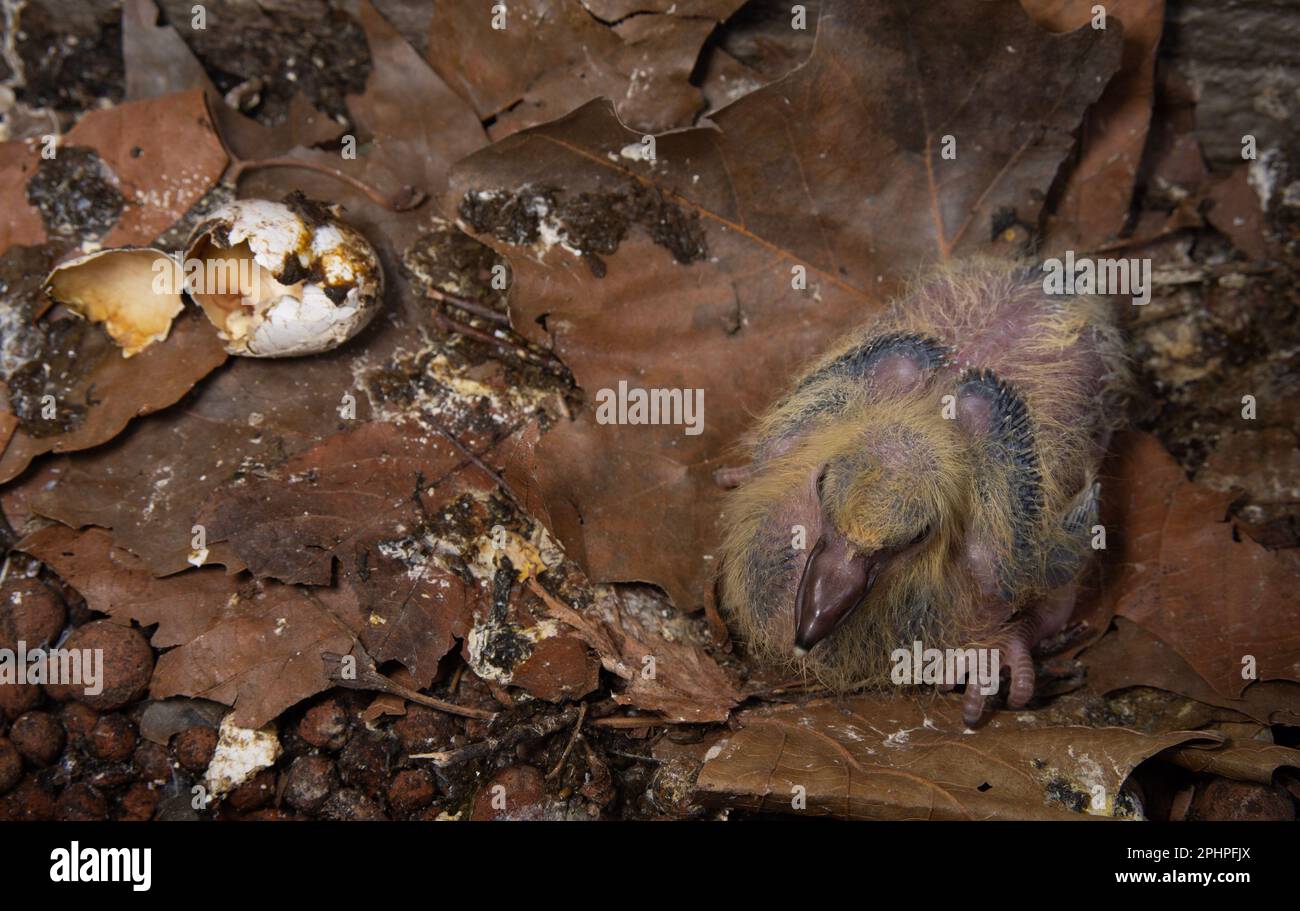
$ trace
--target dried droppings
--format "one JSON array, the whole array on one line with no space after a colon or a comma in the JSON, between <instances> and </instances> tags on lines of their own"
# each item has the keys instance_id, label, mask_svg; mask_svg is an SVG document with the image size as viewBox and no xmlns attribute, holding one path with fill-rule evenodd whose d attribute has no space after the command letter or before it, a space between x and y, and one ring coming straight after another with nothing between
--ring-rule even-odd
<instances>
[{"instance_id":1,"label":"dried droppings","mask_svg":"<svg viewBox=\"0 0 1300 911\"><path fill-rule=\"evenodd\" d=\"M48 234L81 240L100 240L117 223L126 202L114 184L111 172L93 149L72 146L58 149L56 157L42 160L36 173L27 183L27 201L40 212Z\"/></svg>"}]
</instances>

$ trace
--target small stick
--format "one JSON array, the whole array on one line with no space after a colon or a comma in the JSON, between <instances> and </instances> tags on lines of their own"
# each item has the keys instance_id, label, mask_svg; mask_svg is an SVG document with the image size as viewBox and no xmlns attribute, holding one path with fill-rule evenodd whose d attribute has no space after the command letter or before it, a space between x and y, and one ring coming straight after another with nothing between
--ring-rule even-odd
<instances>
[{"instance_id":1,"label":"small stick","mask_svg":"<svg viewBox=\"0 0 1300 911\"><path fill-rule=\"evenodd\" d=\"M513 344L496 336L454 319L443 313L436 313L435 317L443 330L458 333L495 347L502 352L528 361L538 366L557 372L563 369L562 363L552 356L538 354L522 346Z\"/></svg>"},{"instance_id":2,"label":"small stick","mask_svg":"<svg viewBox=\"0 0 1300 911\"><path fill-rule=\"evenodd\" d=\"M405 687L379 674L372 663L358 661L357 678L344 678L341 672L342 656L332 653L321 653L326 665L327 674L334 683L345 688L379 692L400 697L409 701L458 716L490 721L496 718L496 714L479 709L456 705Z\"/></svg>"},{"instance_id":3,"label":"small stick","mask_svg":"<svg viewBox=\"0 0 1300 911\"><path fill-rule=\"evenodd\" d=\"M637 716L617 715L594 719L590 722L591 726L613 729L629 729L643 727L669 725L677 723L666 720L661 716Z\"/></svg>"},{"instance_id":4,"label":"small stick","mask_svg":"<svg viewBox=\"0 0 1300 911\"><path fill-rule=\"evenodd\" d=\"M563 729L574 722L580 712L578 708L571 706L562 712L528 723L516 724L499 737L490 737L456 750L434 752L410 755L410 759L427 759L444 768L491 755L500 750L513 748L525 742L541 739Z\"/></svg>"},{"instance_id":5,"label":"small stick","mask_svg":"<svg viewBox=\"0 0 1300 911\"><path fill-rule=\"evenodd\" d=\"M482 318L508 326L509 322L509 316L487 306L463 297L435 288L430 288L428 292L430 296L446 304L450 304Z\"/></svg>"},{"instance_id":6,"label":"small stick","mask_svg":"<svg viewBox=\"0 0 1300 911\"><path fill-rule=\"evenodd\" d=\"M394 212L404 212L419 207L427 198L427 194L417 188L405 186L391 197L383 195L376 189L356 178L340 170L317 162L289 157L245 160L231 154L234 163L231 168L228 179L235 185L244 171L259 168L281 167L306 169L327 175L351 186L364 194L379 206Z\"/></svg>"},{"instance_id":7,"label":"small stick","mask_svg":"<svg viewBox=\"0 0 1300 911\"><path fill-rule=\"evenodd\" d=\"M451 443L460 453L480 470L487 475L506 492L517 505L523 502L504 478L484 462L452 434L439 425L435 424L435 429Z\"/></svg>"},{"instance_id":8,"label":"small stick","mask_svg":"<svg viewBox=\"0 0 1300 911\"><path fill-rule=\"evenodd\" d=\"M580 703L578 717L574 724L572 732L561 755L553 769L546 776L546 780L552 780L560 773L573 747L579 736L587 710L587 703Z\"/></svg>"}]
</instances>

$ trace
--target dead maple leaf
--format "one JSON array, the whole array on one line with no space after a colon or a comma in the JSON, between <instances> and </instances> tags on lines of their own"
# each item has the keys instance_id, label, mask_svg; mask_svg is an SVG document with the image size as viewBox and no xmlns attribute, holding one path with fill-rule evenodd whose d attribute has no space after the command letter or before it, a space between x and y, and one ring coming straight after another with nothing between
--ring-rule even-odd
<instances>
[{"instance_id":1,"label":"dead maple leaf","mask_svg":"<svg viewBox=\"0 0 1300 911\"><path fill-rule=\"evenodd\" d=\"M834 336L873 314L901 278L928 262L985 249L1007 216L1034 224L1082 115L1119 63L1119 31L1049 35L1014 5L953 0L922 4L894 0L875 4L827 3L812 59L781 81L745 96L713 117L716 127L659 135L651 161L639 136L622 127L608 103L594 102L561 120L508 138L456 166L450 198L472 230L513 259L512 324L522 335L554 345L589 396L572 422L543 437L536 460L547 522L595 580L646 580L663 586L680 608L694 608L707 596L720 498L710 478L729 448L795 369ZM619 385L705 392L703 432L688 435L682 425L618 427L595 422L593 394ZM956 143L956 158L943 157L946 136Z\"/></svg>"},{"instance_id":2,"label":"dead maple leaf","mask_svg":"<svg viewBox=\"0 0 1300 911\"><path fill-rule=\"evenodd\" d=\"M735 681L698 645L688 642L672 641L647 630L622 608L616 595L610 592L599 602L600 613L595 616L583 614L565 604L542 588L535 580L530 580L530 588L545 604L549 613L574 629L599 654L604 667L624 682L624 688L614 693L615 702L645 711L660 713L660 720L682 723L722 722L728 720L732 708L742 700Z\"/></svg>"},{"instance_id":3,"label":"dead maple leaf","mask_svg":"<svg viewBox=\"0 0 1300 911\"><path fill-rule=\"evenodd\" d=\"M349 590L311 589L267 583L248 583L214 569L192 571L164 579L154 578L133 554L114 546L110 534L98 528L79 532L62 526L51 526L25 538L18 547L46 563L85 597L92 610L102 611L120 623L159 624L152 641L157 648L176 646L159 657L149 689L154 699L183 694L233 705L232 722L246 728L260 728L295 703L331 686L321 659L321 652L349 653L362 620Z\"/></svg>"},{"instance_id":4,"label":"dead maple leaf","mask_svg":"<svg viewBox=\"0 0 1300 911\"><path fill-rule=\"evenodd\" d=\"M490 135L495 140L566 114L586 102L602 96L613 100L624 123L650 133L690 125L704 103L701 91L690 82L701 48L715 26L742 5L743 0L696 0L690 3L636 5L630 12L617 2L582 3L577 0L526 0L503 7L504 24L494 10L466 4L438 4L430 21L428 47L429 63L474 109L482 120L491 121Z\"/></svg>"},{"instance_id":5,"label":"dead maple leaf","mask_svg":"<svg viewBox=\"0 0 1300 911\"><path fill-rule=\"evenodd\" d=\"M1107 29L1117 21L1122 25L1123 51L1120 69L1085 118L1078 163L1069 174L1049 224L1047 249L1095 249L1116 240L1128 221L1134 184L1146 145L1154 98L1156 52L1163 29L1165 0L1116 0L1103 6ZM1091 0L1019 0L1028 13L1046 27L1063 32L1081 28L1097 18L1097 4Z\"/></svg>"},{"instance_id":6,"label":"dead maple leaf","mask_svg":"<svg viewBox=\"0 0 1300 911\"><path fill-rule=\"evenodd\" d=\"M965 730L957 698L901 698L881 695L745 710L734 718L741 727L704 766L697 779L697 796L715 804L771 812L802 812L856 819L1079 819L1081 814L1127 818L1139 817L1142 808L1121 788L1138 764L1171 746L1198 741L1218 742L1218 736L1187 731L1150 735L1124 729L1047 725L1033 713L999 713L977 731Z\"/></svg>"},{"instance_id":7,"label":"dead maple leaf","mask_svg":"<svg viewBox=\"0 0 1300 911\"><path fill-rule=\"evenodd\" d=\"M1226 515L1233 496L1187 481L1182 470L1153 436L1129 433L1118 444L1120 476L1107 486L1123 505L1119 528L1111 531L1121 539L1120 571L1107 587L1108 596L1115 600L1117 616L1128 618L1172 648L1221 697L1238 700L1253 680L1300 681L1300 605L1294 596L1300 585L1300 561L1286 551L1271 552L1247 538L1236 536ZM1253 665L1254 677L1245 673Z\"/></svg>"}]
</instances>

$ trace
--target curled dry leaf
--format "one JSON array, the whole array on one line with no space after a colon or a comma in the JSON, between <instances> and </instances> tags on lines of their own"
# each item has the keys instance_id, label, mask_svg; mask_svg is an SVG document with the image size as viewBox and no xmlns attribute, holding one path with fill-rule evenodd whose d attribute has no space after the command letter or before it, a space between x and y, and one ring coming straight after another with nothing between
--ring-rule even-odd
<instances>
[{"instance_id":1,"label":"curled dry leaf","mask_svg":"<svg viewBox=\"0 0 1300 911\"><path fill-rule=\"evenodd\" d=\"M684 609L698 606L709 588L720 496L711 478L732 445L797 367L846 326L870 318L901 278L926 263L987 249L1006 217L1034 224L1084 111L1119 63L1118 30L1050 35L1012 3L892 1L869 4L825 3L813 57L788 77L745 96L713 117L717 127L659 135L653 161L643 158L641 137L623 128L608 103L595 102L558 121L510 137L456 166L449 200L472 230L511 258L514 274L510 306L513 327L528 338L553 345L589 396L577 418L542 438L536 460L547 523L594 579L655 581ZM595 421L595 394L620 384L704 394L702 427L605 425ZM955 159L941 156L946 135L961 143ZM967 36L956 54L950 41L953 34Z\"/></svg>"},{"instance_id":2,"label":"curled dry leaf","mask_svg":"<svg viewBox=\"0 0 1300 911\"><path fill-rule=\"evenodd\" d=\"M180 285L170 283L176 260L162 251L146 248L120 248L101 251L78 257L56 266L47 279L45 289L49 296L89 321L102 324L109 335L121 349L124 357L131 357L153 344L167 339L174 318L185 308Z\"/></svg>"},{"instance_id":3,"label":"curled dry leaf","mask_svg":"<svg viewBox=\"0 0 1300 911\"><path fill-rule=\"evenodd\" d=\"M213 569L199 569L162 579L154 578L136 557L115 545L110 535L102 529L75 530L55 525L30 535L18 547L43 561L86 598L90 609L106 613L117 623L159 624L151 642L158 648L173 647L158 659L149 691L155 700L177 695L200 697L235 707L228 719L242 728L260 728L292 705L331 686L321 658L323 652L347 654L363 621L349 589L313 589L269 583L251 583Z\"/></svg>"},{"instance_id":4,"label":"curled dry leaf","mask_svg":"<svg viewBox=\"0 0 1300 911\"><path fill-rule=\"evenodd\" d=\"M636 5L635 14L605 16L620 11L621 3L582 4L579 0L527 0L504 6L505 26L485 9L466 4L437 4L429 26L428 59L436 71L472 106L482 120L490 120L493 140L556 118L599 96L613 100L623 121L633 128L653 133L690 125L705 103L700 90L690 82L701 48L715 26L741 6L743 0L707 0L691 3Z\"/></svg>"},{"instance_id":5,"label":"curled dry leaf","mask_svg":"<svg viewBox=\"0 0 1300 911\"><path fill-rule=\"evenodd\" d=\"M1218 722L1205 729L1226 738L1219 745L1187 744L1172 748L1164 754L1164 758L1193 772L1206 773L1236 780L1272 785L1280 769L1291 775L1300 772L1300 750L1274 744L1270 729L1254 723Z\"/></svg>"},{"instance_id":6,"label":"curled dry leaf","mask_svg":"<svg viewBox=\"0 0 1300 911\"><path fill-rule=\"evenodd\" d=\"M1117 531L1122 543L1121 570L1106 588L1118 616L1130 619L1171 647L1221 697L1237 700L1254 680L1300 681L1300 605L1294 594L1300 587L1300 560L1287 551L1270 551L1244 536L1235 536L1231 522L1225 521L1233 496L1187 481L1180 467L1153 436L1128 433L1117 446L1120 475L1109 488L1122 504L1123 514Z\"/></svg>"},{"instance_id":7,"label":"curled dry leaf","mask_svg":"<svg viewBox=\"0 0 1300 911\"><path fill-rule=\"evenodd\" d=\"M1047 725L1033 713L999 713L985 726L970 732L961 720L959 698L904 698L886 694L746 710L735 716L740 728L704 766L697 779L697 796L714 804L773 812L794 813L793 800L804 799L800 812L856 819L1078 819L1080 814L1140 819L1143 809L1122 785L1141 762L1172 746L1197 741L1218 742L1219 736L1188 731L1150 735L1124 729Z\"/></svg>"},{"instance_id":8,"label":"curled dry leaf","mask_svg":"<svg viewBox=\"0 0 1300 911\"><path fill-rule=\"evenodd\" d=\"M630 613L624 610L617 595L608 591L600 598L596 615L580 613L547 592L534 580L530 580L530 588L544 602L549 613L577 631L581 638L599 654L604 668L624 681L624 688L613 695L616 702L648 712L658 712L663 720L682 723L725 722L741 699L737 683L698 644L668 639L644 628Z\"/></svg>"},{"instance_id":9,"label":"curled dry leaf","mask_svg":"<svg viewBox=\"0 0 1300 911\"><path fill-rule=\"evenodd\" d=\"M1120 69L1084 120L1078 163L1069 174L1049 225L1047 248L1057 251L1067 248L1092 250L1116 239L1128 222L1135 179L1142 159L1151 118L1155 85L1155 59L1164 24L1165 0L1113 0L1102 7L1106 28L1122 29L1123 51ZM1019 0L1034 20L1055 31L1071 31L1096 21L1098 4L1091 0Z\"/></svg>"},{"instance_id":10,"label":"curled dry leaf","mask_svg":"<svg viewBox=\"0 0 1300 911\"><path fill-rule=\"evenodd\" d=\"M366 619L359 638L378 661L398 660L409 669L420 686L427 686L457 639L464 640L467 660L484 679L521 686L540 699L577 698L595 687L596 666L578 640L543 622L544 614L510 595L511 577L557 563L561 555L543 553L515 530L503 503L490 498L496 484L443 437L409 421L400 425L376 421L337 435L289 460L270 476L243 479L215 491L197 517L213 542L226 540L255 574L290 582L347 587ZM500 578L501 557L509 558L512 572Z\"/></svg>"},{"instance_id":11,"label":"curled dry leaf","mask_svg":"<svg viewBox=\"0 0 1300 911\"><path fill-rule=\"evenodd\" d=\"M1088 690L1104 695L1136 686L1147 686L1183 695L1205 704L1233 711L1264 724L1300 725L1300 684L1282 680L1263 680L1252 683L1237 699L1219 694L1171 647L1126 617L1117 617L1113 629L1083 653L1082 661L1087 666Z\"/></svg>"}]
</instances>

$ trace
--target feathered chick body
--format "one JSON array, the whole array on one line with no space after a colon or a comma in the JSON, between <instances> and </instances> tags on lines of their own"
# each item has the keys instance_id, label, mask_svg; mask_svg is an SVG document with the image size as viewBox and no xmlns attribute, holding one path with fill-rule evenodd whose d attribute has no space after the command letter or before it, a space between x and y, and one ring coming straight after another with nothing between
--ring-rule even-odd
<instances>
[{"instance_id":1,"label":"feathered chick body","mask_svg":"<svg viewBox=\"0 0 1300 911\"><path fill-rule=\"evenodd\" d=\"M751 465L721 473L739 484L726 501L721 587L723 611L755 656L814 674L833 687L888 683L893 650L921 642L927 648L998 647L1010 672L1009 705L1023 705L1032 694L1035 673L1029 653L1036 642L1061 630L1072 610L1078 575L1087 561L1098 502L1096 471L1122 413L1127 370L1111 301L1096 296L1045 295L1039 269L1004 262L969 261L921 279L879 319L847 335L804 371L747 438ZM977 719L984 702L967 687L966 718Z\"/></svg>"}]
</instances>

